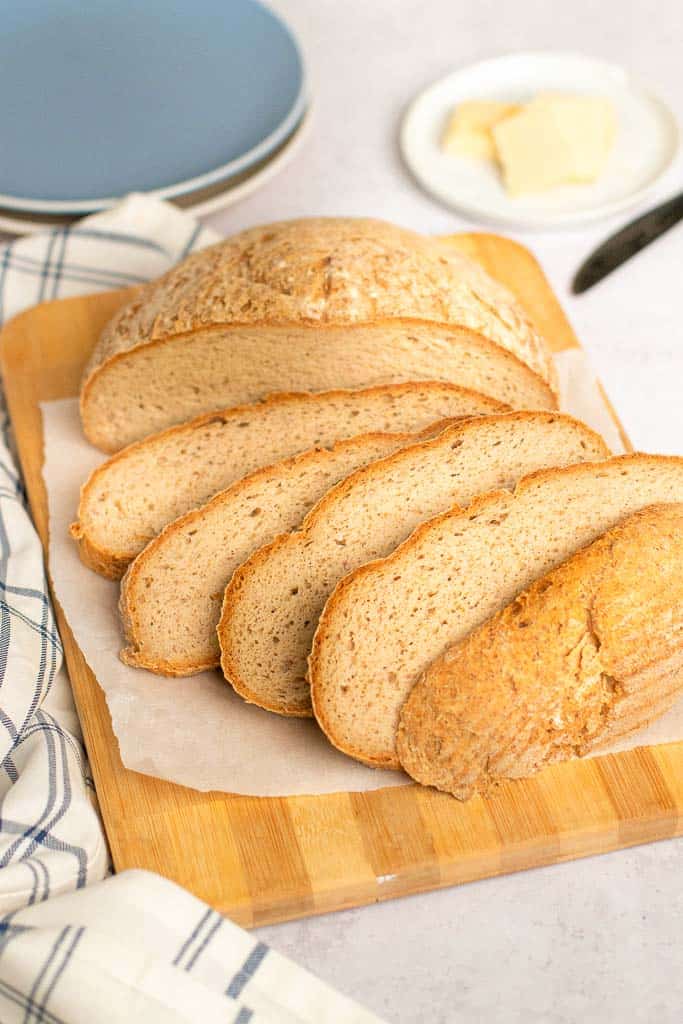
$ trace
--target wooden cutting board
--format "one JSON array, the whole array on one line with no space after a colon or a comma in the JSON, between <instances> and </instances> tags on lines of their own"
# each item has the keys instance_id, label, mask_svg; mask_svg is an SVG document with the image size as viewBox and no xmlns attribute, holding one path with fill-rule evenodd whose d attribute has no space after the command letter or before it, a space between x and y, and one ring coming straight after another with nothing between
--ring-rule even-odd
<instances>
[{"instance_id":1,"label":"wooden cutting board","mask_svg":"<svg viewBox=\"0 0 683 1024\"><path fill-rule=\"evenodd\" d=\"M203 794L124 769L102 692L84 660L59 607L56 612L115 869L147 868L173 879L246 927L347 907L668 837L683 832L683 742L551 767L531 780L506 784L491 798L460 803L446 795L414 785L371 792L285 798L257 798L218 793ZM9 322L2 335L2 363L6 391L33 513L44 547L48 542L46 494L41 474L43 451L39 402L76 395L82 368L100 330L128 293L116 292L43 304ZM516 293L556 352L579 344L532 254L514 242L491 235L457 235L453 242Z\"/></svg>"}]
</instances>

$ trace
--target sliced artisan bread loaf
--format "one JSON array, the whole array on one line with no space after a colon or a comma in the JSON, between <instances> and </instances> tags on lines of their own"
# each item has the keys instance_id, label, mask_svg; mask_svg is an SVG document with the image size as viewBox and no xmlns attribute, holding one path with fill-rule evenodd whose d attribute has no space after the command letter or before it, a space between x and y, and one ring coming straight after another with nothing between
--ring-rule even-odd
<instances>
[{"instance_id":1,"label":"sliced artisan bread loaf","mask_svg":"<svg viewBox=\"0 0 683 1024\"><path fill-rule=\"evenodd\" d=\"M173 522L133 560L121 584L120 609L128 645L120 655L124 662L166 675L189 675L219 664L219 650L216 632L224 590L234 570L255 550L279 533L296 527L325 491L359 467L444 428L443 422L417 434L367 434L340 442L330 449L316 449L265 467L218 494L204 507L193 510Z\"/></svg>"},{"instance_id":2,"label":"sliced artisan bread loaf","mask_svg":"<svg viewBox=\"0 0 683 1024\"><path fill-rule=\"evenodd\" d=\"M449 644L458 641L512 600L521 590L628 515L650 504L683 501L683 458L635 454L595 463L538 471L520 482L513 493L502 491L479 496L466 510L456 508L423 524L388 557L355 570L338 585L326 605L315 635L309 669L314 711L321 726L335 746L359 760L376 766L399 767L395 741L400 709L419 675Z\"/></svg>"},{"instance_id":3,"label":"sliced artisan bread loaf","mask_svg":"<svg viewBox=\"0 0 683 1024\"><path fill-rule=\"evenodd\" d=\"M85 564L108 578L119 579L129 563L166 524L257 469L309 449L368 432L414 432L442 418L466 417L499 410L500 402L448 383L420 382L376 387L358 391L339 390L322 393L275 394L264 401L208 414L129 446L96 469L82 488L77 522L70 528Z\"/></svg>"},{"instance_id":4,"label":"sliced artisan bread loaf","mask_svg":"<svg viewBox=\"0 0 683 1024\"><path fill-rule=\"evenodd\" d=\"M580 756L639 729L668 709L683 689L683 505L651 506L629 517L520 594L514 601L433 662L410 692L401 712L396 746L401 764L415 779L465 799L477 792L486 793L500 779L530 776L547 764Z\"/></svg>"},{"instance_id":5,"label":"sliced artisan bread loaf","mask_svg":"<svg viewBox=\"0 0 683 1024\"><path fill-rule=\"evenodd\" d=\"M224 675L244 698L281 714L311 713L310 689L307 679L307 660L320 613L336 584L354 568L388 554L422 522L458 503L467 503L484 490L511 486L523 476L539 468L607 458L610 453L603 440L588 427L568 416L545 412L518 412L471 420L449 428L434 439L411 446L358 471L328 492L308 515L297 532L279 538L257 552L238 569L227 588L218 632Z\"/></svg>"},{"instance_id":6,"label":"sliced artisan bread loaf","mask_svg":"<svg viewBox=\"0 0 683 1024\"><path fill-rule=\"evenodd\" d=\"M149 434L209 410L256 400L275 390L311 391L420 379L446 380L480 391L517 408L556 408L556 382L552 357L515 298L479 266L444 243L373 219L319 218L278 223L249 230L189 257L161 278L141 287L106 327L86 368L81 395L82 424L89 441L106 451L114 451Z\"/></svg>"}]
</instances>

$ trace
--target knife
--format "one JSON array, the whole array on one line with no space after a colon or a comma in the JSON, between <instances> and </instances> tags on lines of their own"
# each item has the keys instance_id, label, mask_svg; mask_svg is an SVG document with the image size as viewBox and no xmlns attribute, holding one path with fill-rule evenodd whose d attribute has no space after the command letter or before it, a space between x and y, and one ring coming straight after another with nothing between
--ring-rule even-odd
<instances>
[{"instance_id":1,"label":"knife","mask_svg":"<svg viewBox=\"0 0 683 1024\"><path fill-rule=\"evenodd\" d=\"M572 290L574 294L579 294L587 290L678 223L683 217L683 192L639 217L610 237L589 256L579 268L572 282Z\"/></svg>"}]
</instances>

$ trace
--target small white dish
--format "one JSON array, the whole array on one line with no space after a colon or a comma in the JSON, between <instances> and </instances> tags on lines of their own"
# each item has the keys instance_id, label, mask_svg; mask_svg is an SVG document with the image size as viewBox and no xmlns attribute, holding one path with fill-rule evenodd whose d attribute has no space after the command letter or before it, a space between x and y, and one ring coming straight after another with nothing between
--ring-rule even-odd
<instances>
[{"instance_id":1,"label":"small white dish","mask_svg":"<svg viewBox=\"0 0 683 1024\"><path fill-rule=\"evenodd\" d=\"M586 56L562 52L515 53L485 61L456 71L427 88L410 105L401 124L400 143L404 160L420 184L444 203L476 218L535 228L567 226L604 217L628 208L644 197L672 163L679 146L678 128L672 112L662 101L648 93L621 68ZM606 168L599 180L591 185L564 186L542 194L509 198L494 163L450 155L440 149L440 138L449 113L460 102L469 99L491 99L514 102L527 101L542 90L607 96L614 104L618 123L617 138Z\"/></svg>"}]
</instances>

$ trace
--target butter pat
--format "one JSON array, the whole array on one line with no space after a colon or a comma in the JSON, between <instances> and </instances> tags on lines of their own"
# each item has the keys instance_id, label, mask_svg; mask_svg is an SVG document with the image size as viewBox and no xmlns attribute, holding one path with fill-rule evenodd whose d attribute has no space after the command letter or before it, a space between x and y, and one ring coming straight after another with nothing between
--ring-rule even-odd
<instances>
[{"instance_id":1,"label":"butter pat","mask_svg":"<svg viewBox=\"0 0 683 1024\"><path fill-rule=\"evenodd\" d=\"M614 111L611 102L601 97L548 94L540 95L513 115L494 125L492 131L496 154L501 166L505 185L511 195L545 191L563 184L595 182L603 170L611 150L616 132Z\"/></svg>"},{"instance_id":2,"label":"butter pat","mask_svg":"<svg viewBox=\"0 0 683 1024\"><path fill-rule=\"evenodd\" d=\"M475 100L460 103L451 114L442 137L441 146L444 151L456 155L479 159L492 159L496 156L494 141L491 133L494 126L520 109L517 105L497 101Z\"/></svg>"},{"instance_id":3,"label":"butter pat","mask_svg":"<svg viewBox=\"0 0 683 1024\"><path fill-rule=\"evenodd\" d=\"M613 105L607 98L596 96L575 96L563 94L543 93L538 96L534 102L540 106L545 105L554 112L556 118L566 132L577 140L573 150L575 161L574 172L576 181L594 181L602 173L614 143L616 135L616 119Z\"/></svg>"}]
</instances>

